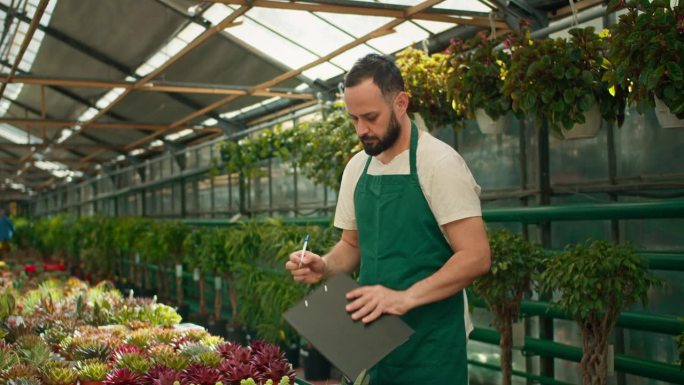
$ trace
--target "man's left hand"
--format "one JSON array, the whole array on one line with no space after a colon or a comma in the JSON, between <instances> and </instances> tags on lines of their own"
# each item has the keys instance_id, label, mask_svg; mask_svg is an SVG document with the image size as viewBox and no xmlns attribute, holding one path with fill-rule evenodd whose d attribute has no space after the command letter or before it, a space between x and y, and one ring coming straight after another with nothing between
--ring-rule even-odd
<instances>
[{"instance_id":1,"label":"man's left hand","mask_svg":"<svg viewBox=\"0 0 684 385\"><path fill-rule=\"evenodd\" d=\"M383 314L403 315L411 309L407 291L398 291L392 290L380 285L366 286L353 290L346 294L346 299L352 301L346 306L346 310L352 314L352 319L356 321L360 319L366 324L373 322Z\"/></svg>"}]
</instances>

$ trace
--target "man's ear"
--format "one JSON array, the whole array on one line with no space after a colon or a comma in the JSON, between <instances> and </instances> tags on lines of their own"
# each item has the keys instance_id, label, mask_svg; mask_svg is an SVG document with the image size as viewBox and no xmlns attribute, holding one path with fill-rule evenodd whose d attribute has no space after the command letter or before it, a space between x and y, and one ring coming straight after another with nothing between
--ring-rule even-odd
<instances>
[{"instance_id":1,"label":"man's ear","mask_svg":"<svg viewBox=\"0 0 684 385\"><path fill-rule=\"evenodd\" d=\"M409 98L407 93L403 91L398 93L395 99L394 104L395 113L397 117L401 116L407 112L409 102Z\"/></svg>"}]
</instances>

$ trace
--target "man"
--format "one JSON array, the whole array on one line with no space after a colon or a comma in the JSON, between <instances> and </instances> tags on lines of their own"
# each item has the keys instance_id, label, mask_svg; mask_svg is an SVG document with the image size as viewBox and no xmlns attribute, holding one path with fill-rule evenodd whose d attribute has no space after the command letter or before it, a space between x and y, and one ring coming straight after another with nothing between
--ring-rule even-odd
<instances>
[{"instance_id":1,"label":"man","mask_svg":"<svg viewBox=\"0 0 684 385\"><path fill-rule=\"evenodd\" d=\"M400 72L393 62L378 55L371 54L357 61L345 78L344 101L365 151L355 155L346 166L342 179L334 225L343 230L340 241L323 258L307 251L299 268L300 251L294 252L286 265L297 282L312 283L338 272L359 272L359 281L362 287L347 294L347 309L353 319L371 323L383 314L399 315L415 331L410 340L391 353L370 371L371 384L468 384L464 290L476 277L486 273L490 265L489 245L481 216L479 189L462 158L448 145L417 129L406 114L409 101Z\"/></svg>"},{"instance_id":2,"label":"man","mask_svg":"<svg viewBox=\"0 0 684 385\"><path fill-rule=\"evenodd\" d=\"M0 258L4 258L9 252L9 242L11 239L15 230L12 222L9 217L6 216L4 208L0 208Z\"/></svg>"}]
</instances>

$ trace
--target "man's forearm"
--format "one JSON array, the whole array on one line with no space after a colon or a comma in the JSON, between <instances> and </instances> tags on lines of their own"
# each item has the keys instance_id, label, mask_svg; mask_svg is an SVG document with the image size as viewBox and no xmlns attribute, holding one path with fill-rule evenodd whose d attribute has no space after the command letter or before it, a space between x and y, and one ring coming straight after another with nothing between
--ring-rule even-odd
<instances>
[{"instance_id":1,"label":"man's forearm","mask_svg":"<svg viewBox=\"0 0 684 385\"><path fill-rule=\"evenodd\" d=\"M454 254L443 267L429 277L417 282L406 291L407 298L410 308L414 308L423 305L438 301L451 296L469 285L475 278L486 273L489 269L489 256L488 251L464 250Z\"/></svg>"},{"instance_id":2,"label":"man's forearm","mask_svg":"<svg viewBox=\"0 0 684 385\"><path fill-rule=\"evenodd\" d=\"M337 273L345 272L346 273L351 273L357 270L359 265L360 255L358 247L342 239L335 244L329 253L328 253L322 257L326 264L326 268L324 276L328 277Z\"/></svg>"}]
</instances>

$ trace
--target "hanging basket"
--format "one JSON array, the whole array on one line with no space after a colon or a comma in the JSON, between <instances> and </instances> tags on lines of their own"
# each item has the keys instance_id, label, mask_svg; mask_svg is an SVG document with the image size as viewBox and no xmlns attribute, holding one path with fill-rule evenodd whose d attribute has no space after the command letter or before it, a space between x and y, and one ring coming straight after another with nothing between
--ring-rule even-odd
<instances>
[{"instance_id":1,"label":"hanging basket","mask_svg":"<svg viewBox=\"0 0 684 385\"><path fill-rule=\"evenodd\" d=\"M655 97L655 111L656 117L660 125L664 128L684 128L684 120L678 119L676 115L672 113L665 103L657 97Z\"/></svg>"},{"instance_id":2,"label":"hanging basket","mask_svg":"<svg viewBox=\"0 0 684 385\"><path fill-rule=\"evenodd\" d=\"M597 136L602 124L602 120L598 104L594 104L585 114L585 123L580 124L576 124L570 129L561 128L561 131L565 139L578 139L593 138Z\"/></svg>"},{"instance_id":3,"label":"hanging basket","mask_svg":"<svg viewBox=\"0 0 684 385\"><path fill-rule=\"evenodd\" d=\"M484 134L499 134L503 133L504 128L505 124L505 120L503 116L495 120L488 115L484 109L477 109L475 112L475 118L480 130Z\"/></svg>"}]
</instances>

